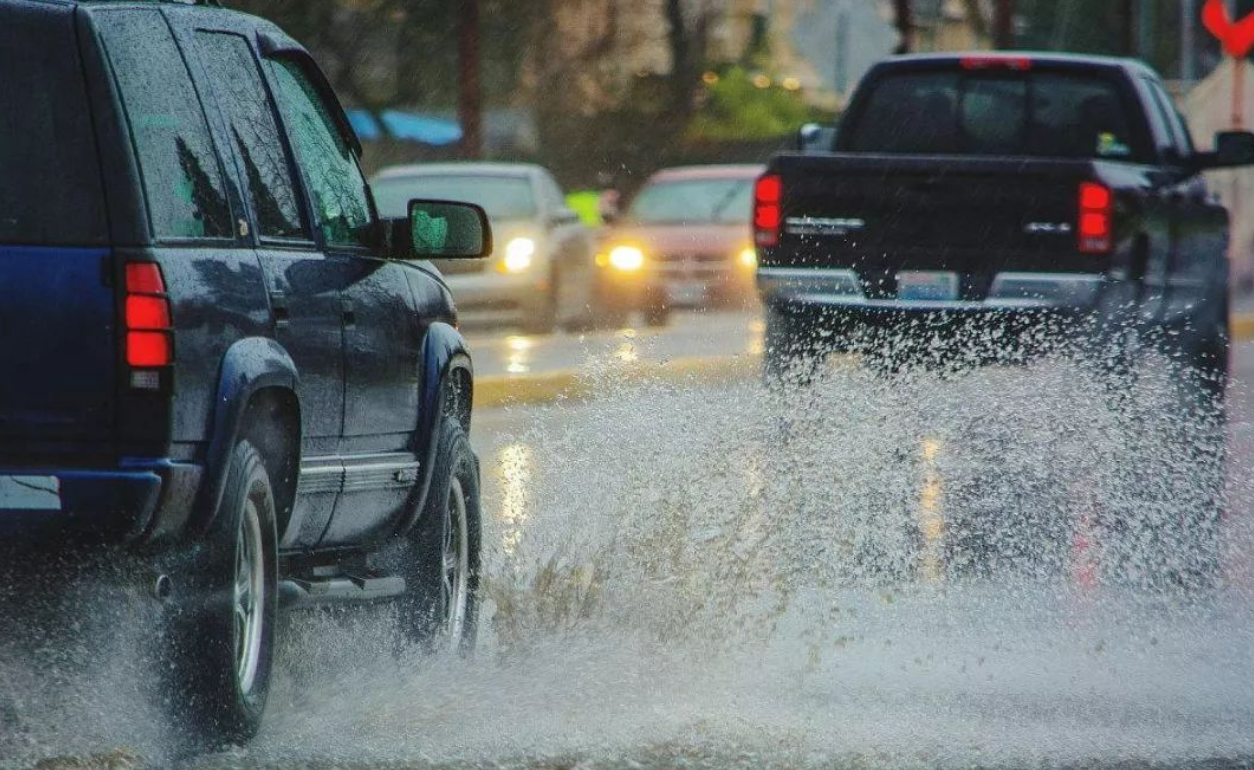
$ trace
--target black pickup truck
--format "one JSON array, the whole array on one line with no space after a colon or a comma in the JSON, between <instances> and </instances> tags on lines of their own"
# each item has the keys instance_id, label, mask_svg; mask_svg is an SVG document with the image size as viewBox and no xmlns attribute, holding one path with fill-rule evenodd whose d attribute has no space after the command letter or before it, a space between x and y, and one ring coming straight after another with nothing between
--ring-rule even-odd
<instances>
[{"instance_id":1,"label":"black pickup truck","mask_svg":"<svg viewBox=\"0 0 1254 770\"><path fill-rule=\"evenodd\" d=\"M775 155L756 187L754 221L759 258L758 285L768 313L766 372L769 380L822 353L821 342L847 343L869 330L954 329L989 323L1011 328L1011 338L1056 320L1083 319L1122 356L1148 339L1171 340L1172 352L1221 394L1228 360L1227 248L1228 214L1207 188L1202 170L1254 163L1254 134L1221 132L1212 152L1199 152L1156 73L1135 60L1043 54L904 55L873 66L850 103L839 131L823 146Z\"/></svg>"}]
</instances>

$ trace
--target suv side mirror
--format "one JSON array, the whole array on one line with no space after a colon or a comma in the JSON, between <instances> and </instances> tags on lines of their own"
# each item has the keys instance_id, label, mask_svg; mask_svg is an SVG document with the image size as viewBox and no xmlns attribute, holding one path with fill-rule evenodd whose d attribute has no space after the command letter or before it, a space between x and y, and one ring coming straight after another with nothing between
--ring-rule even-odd
<instances>
[{"instance_id":1,"label":"suv side mirror","mask_svg":"<svg viewBox=\"0 0 1254 770\"><path fill-rule=\"evenodd\" d=\"M1254 133L1246 131L1225 131L1215 134L1215 151L1201 154L1203 166L1207 168L1228 168L1242 166L1254 165Z\"/></svg>"},{"instance_id":2,"label":"suv side mirror","mask_svg":"<svg viewBox=\"0 0 1254 770\"><path fill-rule=\"evenodd\" d=\"M388 255L393 258L407 260L479 258L489 256L493 248L491 228L486 213L482 207L473 204L449 201L415 199L408 202L408 219L388 220Z\"/></svg>"}]
</instances>

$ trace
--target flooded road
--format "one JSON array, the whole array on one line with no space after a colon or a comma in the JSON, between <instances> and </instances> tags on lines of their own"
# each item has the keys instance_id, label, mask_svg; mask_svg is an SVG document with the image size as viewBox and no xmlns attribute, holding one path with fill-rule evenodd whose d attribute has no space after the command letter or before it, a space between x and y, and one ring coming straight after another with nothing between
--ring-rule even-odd
<instances>
[{"instance_id":1,"label":"flooded road","mask_svg":"<svg viewBox=\"0 0 1254 770\"><path fill-rule=\"evenodd\" d=\"M1183 419L1159 382L1147 377L1129 400L1112 400L1081 370L1061 360L947 376L884 377L846 366L804 393L770 394L757 385L638 384L616 391L612 360L587 376L609 378L605 396L584 403L481 412L473 429L485 480L485 631L475 659L428 659L394 647L387 610L295 616L265 728L251 748L181 762L189 767L993 767L1237 764L1254 760L1254 614L1249 566L1254 403L1241 383L1233 390L1227 495L1217 501L1195 442L1180 441ZM44 705L36 673L1 680L24 694L9 718L26 731L28 756L46 756L39 741L138 765L174 761L152 730L126 667L82 663L75 697ZM1203 549L1178 523L1205 506L1222 508L1218 589L1189 578L1205 571ZM1254 346L1237 352L1238 377L1254 382ZM30 714L44 708L48 726L32 727ZM142 634L136 615L121 625Z\"/></svg>"}]
</instances>

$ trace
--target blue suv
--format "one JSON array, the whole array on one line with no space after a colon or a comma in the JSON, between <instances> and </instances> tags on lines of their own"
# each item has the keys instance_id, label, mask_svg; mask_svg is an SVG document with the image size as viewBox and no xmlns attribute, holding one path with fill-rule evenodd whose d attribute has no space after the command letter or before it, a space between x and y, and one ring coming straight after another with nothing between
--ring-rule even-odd
<instances>
[{"instance_id":1,"label":"blue suv","mask_svg":"<svg viewBox=\"0 0 1254 770\"><path fill-rule=\"evenodd\" d=\"M468 442L473 391L472 365L449 291L428 258L476 258L491 253L491 234L482 208L450 202L411 200L406 219L381 221L359 164L360 146L329 84L307 51L271 23L214 6L170 3L0 0L0 361L0 562L122 549L152 564L152 588L164 598L166 677L177 724L213 742L246 740L257 731L267 699L280 609L327 601L391 600L409 640L431 647L464 649L475 640L480 539L479 468Z\"/></svg>"}]
</instances>

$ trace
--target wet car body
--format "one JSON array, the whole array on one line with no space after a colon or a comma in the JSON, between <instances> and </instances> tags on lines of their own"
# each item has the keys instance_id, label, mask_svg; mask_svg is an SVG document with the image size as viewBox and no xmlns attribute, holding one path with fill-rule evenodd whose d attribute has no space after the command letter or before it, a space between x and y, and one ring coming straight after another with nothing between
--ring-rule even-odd
<instances>
[{"instance_id":1,"label":"wet car body","mask_svg":"<svg viewBox=\"0 0 1254 770\"><path fill-rule=\"evenodd\" d=\"M410 220L380 220L357 162L361 149L333 92L308 52L271 23L214 6L143 2L76 3L5 0L0 2L0 61L12 88L1 100L11 110L0 126L0 200L0 350L10 375L0 380L0 547L4 580L21 581L23 560L73 563L96 554L126 553L147 566L152 591L164 601L162 665L180 733L213 741L246 741L259 727L268 689L278 606L393 598L402 607L435 590L434 574L414 572L408 544L424 530L450 527L443 496L462 488L458 548L469 581L477 558L477 465L467 445L473 368L448 289L410 246ZM51 581L22 588L36 598L59 588ZM443 215L480 216L472 207L443 207ZM482 217L466 225L491 247ZM458 627L472 629L474 606L466 604Z\"/></svg>"},{"instance_id":2,"label":"wet car body","mask_svg":"<svg viewBox=\"0 0 1254 770\"><path fill-rule=\"evenodd\" d=\"M491 261L439 261L435 263L454 296L465 323L518 323L531 333L548 333L558 326L575 329L594 324L598 312L595 269L591 232L565 203L560 187L548 171L537 165L505 163L448 163L399 166L384 169L372 179L383 213L400 217L406 200L443 190L446 196L486 205L499 248Z\"/></svg>"},{"instance_id":3,"label":"wet car body","mask_svg":"<svg viewBox=\"0 0 1254 770\"><path fill-rule=\"evenodd\" d=\"M1130 338L1173 339L1174 352L1218 382L1226 376L1228 328L1227 212L1210 192L1201 172L1217 163L1214 155L1198 152L1156 74L1138 61L1048 54L902 56L877 64L860 85L830 151L783 153L773 158L757 194L758 281L778 353L822 328L834 332L839 345L869 328L900 332L979 328L1008 331L1001 345L1054 323L1082 323L1121 350ZM954 99L989 111L985 137L964 133Z\"/></svg>"},{"instance_id":4,"label":"wet car body","mask_svg":"<svg viewBox=\"0 0 1254 770\"><path fill-rule=\"evenodd\" d=\"M746 218L752 184L764 168L756 165L711 165L663 169L652 176L634 199L621 221L615 224L605 236L606 249L625 244L639 248L645 255L646 267L665 292L668 302L674 306L702 306L710 304L741 304L753 299L755 258L752 251L752 232ZM686 187L691 189L693 209L667 206L665 201L652 202L650 197Z\"/></svg>"}]
</instances>

